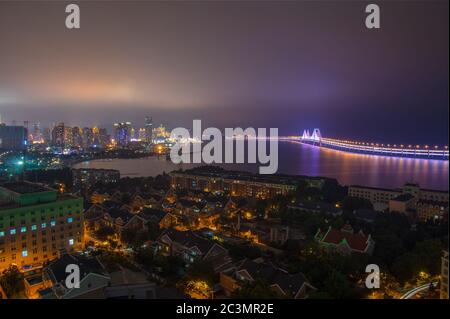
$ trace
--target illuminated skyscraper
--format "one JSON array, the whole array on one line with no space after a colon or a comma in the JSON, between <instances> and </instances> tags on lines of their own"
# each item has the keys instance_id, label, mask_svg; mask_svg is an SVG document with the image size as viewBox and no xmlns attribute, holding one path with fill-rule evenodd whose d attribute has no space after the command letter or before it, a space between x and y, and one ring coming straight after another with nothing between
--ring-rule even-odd
<instances>
[{"instance_id":1,"label":"illuminated skyscraper","mask_svg":"<svg viewBox=\"0 0 450 319\"><path fill-rule=\"evenodd\" d=\"M99 134L99 143L100 147L105 147L109 142L110 138L107 132L106 128L100 128L99 131L98 136Z\"/></svg>"},{"instance_id":2,"label":"illuminated skyscraper","mask_svg":"<svg viewBox=\"0 0 450 319\"><path fill-rule=\"evenodd\" d=\"M50 128L46 127L47 128L44 128L42 135L44 143L48 145L51 144L51 132Z\"/></svg>"},{"instance_id":3,"label":"illuminated skyscraper","mask_svg":"<svg viewBox=\"0 0 450 319\"><path fill-rule=\"evenodd\" d=\"M82 145L82 133L80 128L76 126L72 128L72 145L76 147L78 147Z\"/></svg>"},{"instance_id":4,"label":"illuminated skyscraper","mask_svg":"<svg viewBox=\"0 0 450 319\"><path fill-rule=\"evenodd\" d=\"M139 141L143 141L147 142L147 136L148 136L147 132L145 128L140 128L138 132L138 139Z\"/></svg>"},{"instance_id":5,"label":"illuminated skyscraper","mask_svg":"<svg viewBox=\"0 0 450 319\"><path fill-rule=\"evenodd\" d=\"M65 140L65 126L63 122L60 122L53 128L52 133L52 144L55 146L64 146Z\"/></svg>"},{"instance_id":6,"label":"illuminated skyscraper","mask_svg":"<svg viewBox=\"0 0 450 319\"><path fill-rule=\"evenodd\" d=\"M92 146L93 144L94 136L93 138L93 133L92 129L88 127L84 127L82 131L82 145L84 148L88 148Z\"/></svg>"},{"instance_id":7,"label":"illuminated skyscraper","mask_svg":"<svg viewBox=\"0 0 450 319\"><path fill-rule=\"evenodd\" d=\"M13 150L18 151L25 150L27 145L27 131L25 127L21 126L14 126L0 125L0 149L5 150Z\"/></svg>"},{"instance_id":8,"label":"illuminated skyscraper","mask_svg":"<svg viewBox=\"0 0 450 319\"><path fill-rule=\"evenodd\" d=\"M39 122L35 122L33 125L33 130L31 135L33 144L34 143L42 143L44 142L42 134L40 128L40 124Z\"/></svg>"},{"instance_id":9,"label":"illuminated skyscraper","mask_svg":"<svg viewBox=\"0 0 450 319\"><path fill-rule=\"evenodd\" d=\"M121 122L117 123L114 123L114 137L118 146L123 147L127 145L130 141L132 136L132 127L130 122Z\"/></svg>"},{"instance_id":10,"label":"illuminated skyscraper","mask_svg":"<svg viewBox=\"0 0 450 319\"><path fill-rule=\"evenodd\" d=\"M162 124L160 126L153 129L153 142L156 143L164 143L167 138L170 137L170 134Z\"/></svg>"},{"instance_id":11,"label":"illuminated skyscraper","mask_svg":"<svg viewBox=\"0 0 450 319\"><path fill-rule=\"evenodd\" d=\"M144 141L148 143L152 143L153 141L153 126L152 117L146 116L145 119L145 137Z\"/></svg>"}]
</instances>

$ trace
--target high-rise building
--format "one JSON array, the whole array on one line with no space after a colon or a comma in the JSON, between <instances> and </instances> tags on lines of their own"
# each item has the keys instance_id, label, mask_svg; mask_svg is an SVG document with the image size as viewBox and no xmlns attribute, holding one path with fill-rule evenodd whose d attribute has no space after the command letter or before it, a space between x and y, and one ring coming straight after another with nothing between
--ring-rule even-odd
<instances>
[{"instance_id":1,"label":"high-rise building","mask_svg":"<svg viewBox=\"0 0 450 319\"><path fill-rule=\"evenodd\" d=\"M94 135L92 129L93 128L85 127L84 127L82 131L82 145L84 148L88 148L92 146L94 141Z\"/></svg>"},{"instance_id":2,"label":"high-rise building","mask_svg":"<svg viewBox=\"0 0 450 319\"><path fill-rule=\"evenodd\" d=\"M153 129L153 142L157 144L158 143L164 143L167 138L170 137L170 133L168 132L167 131L165 127L161 124L160 126Z\"/></svg>"},{"instance_id":3,"label":"high-rise building","mask_svg":"<svg viewBox=\"0 0 450 319\"><path fill-rule=\"evenodd\" d=\"M73 132L71 127L67 127L67 125L64 129L64 146L66 146L70 147L74 146L73 139Z\"/></svg>"},{"instance_id":4,"label":"high-rise building","mask_svg":"<svg viewBox=\"0 0 450 319\"><path fill-rule=\"evenodd\" d=\"M0 185L0 270L5 269L11 264L15 264L19 267L39 266L43 263L56 258L62 252L78 251L84 248L83 205L83 198L65 194L60 194L55 190L40 185L27 182L11 182Z\"/></svg>"},{"instance_id":5,"label":"high-rise building","mask_svg":"<svg viewBox=\"0 0 450 319\"><path fill-rule=\"evenodd\" d=\"M145 128L140 128L138 132L138 140L141 141L147 142L148 141L147 136L147 132Z\"/></svg>"},{"instance_id":6,"label":"high-rise building","mask_svg":"<svg viewBox=\"0 0 450 319\"><path fill-rule=\"evenodd\" d=\"M6 150L21 151L26 149L28 141L27 132L26 128L22 126L8 126L2 124L0 127L0 149Z\"/></svg>"},{"instance_id":7,"label":"high-rise building","mask_svg":"<svg viewBox=\"0 0 450 319\"><path fill-rule=\"evenodd\" d=\"M76 126L72 128L72 145L76 147L78 147L82 145L82 133L80 128Z\"/></svg>"},{"instance_id":8,"label":"high-rise building","mask_svg":"<svg viewBox=\"0 0 450 319\"><path fill-rule=\"evenodd\" d=\"M98 136L99 134L99 146L101 147L105 147L109 144L109 140L110 138L107 132L106 128L100 128L99 131Z\"/></svg>"},{"instance_id":9,"label":"high-rise building","mask_svg":"<svg viewBox=\"0 0 450 319\"><path fill-rule=\"evenodd\" d=\"M43 142L48 145L51 144L51 132L50 128L46 127L46 129L45 127L42 134Z\"/></svg>"},{"instance_id":10,"label":"high-rise building","mask_svg":"<svg viewBox=\"0 0 450 319\"><path fill-rule=\"evenodd\" d=\"M117 123L114 123L114 137L118 146L123 147L127 145L130 141L132 137L132 127L130 122L121 122Z\"/></svg>"},{"instance_id":11,"label":"high-rise building","mask_svg":"<svg viewBox=\"0 0 450 319\"><path fill-rule=\"evenodd\" d=\"M30 139L32 143L36 144L39 143L39 144L44 143L44 140L41 131L39 122L35 122L33 125L33 130L29 139Z\"/></svg>"},{"instance_id":12,"label":"high-rise building","mask_svg":"<svg viewBox=\"0 0 450 319\"><path fill-rule=\"evenodd\" d=\"M73 181L73 186L77 189L90 189L100 182L106 184L117 183L120 179L120 173L118 170L108 169L93 169L82 168L78 169L72 169Z\"/></svg>"},{"instance_id":13,"label":"high-rise building","mask_svg":"<svg viewBox=\"0 0 450 319\"><path fill-rule=\"evenodd\" d=\"M63 122L61 122L56 125L56 127L55 125L52 131L52 143L54 146L58 146L63 147L65 142L65 126Z\"/></svg>"},{"instance_id":14,"label":"high-rise building","mask_svg":"<svg viewBox=\"0 0 450 319\"><path fill-rule=\"evenodd\" d=\"M153 141L153 124L152 117L146 116L145 119L145 128L144 126L145 134L144 141L148 143L152 143Z\"/></svg>"},{"instance_id":15,"label":"high-rise building","mask_svg":"<svg viewBox=\"0 0 450 319\"><path fill-rule=\"evenodd\" d=\"M100 143L99 134L99 128L95 126L92 128L93 140L93 146L98 147Z\"/></svg>"}]
</instances>

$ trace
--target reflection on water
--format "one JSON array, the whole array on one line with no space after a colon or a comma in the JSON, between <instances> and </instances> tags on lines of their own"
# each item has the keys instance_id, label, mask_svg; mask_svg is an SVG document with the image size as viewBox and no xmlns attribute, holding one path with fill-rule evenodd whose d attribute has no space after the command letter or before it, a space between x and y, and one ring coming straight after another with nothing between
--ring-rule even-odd
<instances>
[{"instance_id":1,"label":"reflection on water","mask_svg":"<svg viewBox=\"0 0 450 319\"><path fill-rule=\"evenodd\" d=\"M449 174L449 162L436 160L398 158L359 154L353 154L292 142L281 142L279 146L279 163L278 172L283 174L318 176L323 176L336 178L343 185L359 184L368 186L393 188L401 186L406 182L417 182L424 188L448 190ZM140 176L153 176L180 168L186 169L196 166L196 164L184 164L178 165L166 160L165 157L149 157L151 158L127 159L97 160L76 164L75 167L119 169L123 176L135 177ZM258 172L258 164L222 164L223 168Z\"/></svg>"}]
</instances>

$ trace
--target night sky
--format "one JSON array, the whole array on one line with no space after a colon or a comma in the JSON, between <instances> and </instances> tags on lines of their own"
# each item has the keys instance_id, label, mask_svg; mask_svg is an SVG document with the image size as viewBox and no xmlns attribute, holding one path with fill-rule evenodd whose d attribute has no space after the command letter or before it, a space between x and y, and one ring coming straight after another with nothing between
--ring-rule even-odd
<instances>
[{"instance_id":1,"label":"night sky","mask_svg":"<svg viewBox=\"0 0 450 319\"><path fill-rule=\"evenodd\" d=\"M113 121L131 121L138 127L143 125L143 116L153 116L155 124L164 123L171 127L180 125L190 127L194 118L219 128L240 126L278 127L281 134L298 135L305 128L320 127L324 136L384 142L448 144L448 18L448 1L374 1L381 6L381 30L365 29L365 5L373 2L365 1L330 2L208 1L172 1L166 2L132 1L77 2L81 9L81 30L65 29L65 4L52 1L39 2L0 2L0 113L4 122L40 121L43 128L55 121L63 121L70 125L98 125L110 128Z\"/></svg>"}]
</instances>

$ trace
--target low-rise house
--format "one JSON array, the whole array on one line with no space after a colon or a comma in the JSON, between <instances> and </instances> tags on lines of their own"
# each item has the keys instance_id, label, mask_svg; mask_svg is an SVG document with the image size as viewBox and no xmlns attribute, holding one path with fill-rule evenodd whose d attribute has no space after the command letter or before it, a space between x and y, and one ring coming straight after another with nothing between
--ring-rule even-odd
<instances>
[{"instance_id":1,"label":"low-rise house","mask_svg":"<svg viewBox=\"0 0 450 319\"><path fill-rule=\"evenodd\" d=\"M58 259L50 263L43 271L43 290L40 291L40 298L45 299L100 299L105 298L104 292L104 288L109 285L110 278L104 269L103 265L94 257L88 257L81 255L73 255L65 254ZM66 271L68 265L75 265L79 267L79 271L80 277L79 288L68 287L66 283L66 279L68 275Z\"/></svg>"},{"instance_id":2,"label":"low-rise house","mask_svg":"<svg viewBox=\"0 0 450 319\"><path fill-rule=\"evenodd\" d=\"M254 202L249 199L241 197L230 197L226 203L225 204L223 210L224 214L225 214L232 217L238 214L244 214L244 216L247 211L253 215L254 215L255 207Z\"/></svg>"},{"instance_id":3,"label":"low-rise house","mask_svg":"<svg viewBox=\"0 0 450 319\"><path fill-rule=\"evenodd\" d=\"M417 217L419 220L424 222L429 220L438 221L444 221L448 220L449 202L444 202L440 201L423 199L424 200L418 200L416 206Z\"/></svg>"},{"instance_id":4,"label":"low-rise house","mask_svg":"<svg viewBox=\"0 0 450 319\"><path fill-rule=\"evenodd\" d=\"M138 215L131 213L127 210L116 208L112 208L107 211L103 216L102 221L104 225L111 227L115 230L115 232L119 234L126 229L145 230L145 221Z\"/></svg>"},{"instance_id":5,"label":"low-rise house","mask_svg":"<svg viewBox=\"0 0 450 319\"><path fill-rule=\"evenodd\" d=\"M389 200L389 211L392 212L396 212L410 215L410 214L415 207L416 201L417 201L416 197L412 194L408 193L404 193L404 194L399 195Z\"/></svg>"},{"instance_id":6,"label":"low-rise house","mask_svg":"<svg viewBox=\"0 0 450 319\"><path fill-rule=\"evenodd\" d=\"M310 293L316 290L307 280L305 276L302 273L290 274L286 271L273 265L267 263L254 261L247 259L235 263L230 267L220 273L220 284L224 290L225 295L229 296L244 284L249 282L253 282L257 280L262 280L266 282L270 285L270 288L282 297L294 299L304 299L308 297Z\"/></svg>"},{"instance_id":7,"label":"low-rise house","mask_svg":"<svg viewBox=\"0 0 450 319\"><path fill-rule=\"evenodd\" d=\"M111 199L111 195L106 192L104 193L99 192L95 191L94 191L91 196L91 202L95 204L102 203L107 200L109 200Z\"/></svg>"},{"instance_id":8,"label":"low-rise house","mask_svg":"<svg viewBox=\"0 0 450 319\"><path fill-rule=\"evenodd\" d=\"M160 205L162 201L162 196L156 194L144 193L139 193L134 195L130 204L131 207L133 212L138 212L145 208L158 208Z\"/></svg>"},{"instance_id":9,"label":"low-rise house","mask_svg":"<svg viewBox=\"0 0 450 319\"><path fill-rule=\"evenodd\" d=\"M170 213L165 212L159 209L149 208L144 208L139 214L140 217L146 221L146 223L150 223L148 222L154 223L158 225L160 229L163 229L171 227L177 225L178 221L177 217L174 215Z\"/></svg>"},{"instance_id":10,"label":"low-rise house","mask_svg":"<svg viewBox=\"0 0 450 319\"><path fill-rule=\"evenodd\" d=\"M185 199L181 199L177 201L177 205L176 207L178 211L182 214L188 215L193 214L199 214L202 210L205 205L204 203L200 201L196 201Z\"/></svg>"},{"instance_id":11,"label":"low-rise house","mask_svg":"<svg viewBox=\"0 0 450 319\"><path fill-rule=\"evenodd\" d=\"M340 253L349 254L354 252L371 254L373 251L375 243L370 234L366 235L361 231L357 233L354 233L353 228L347 224L341 230L333 229L332 230L331 225L326 231L322 231L319 229L314 238L324 247L334 249L340 252Z\"/></svg>"},{"instance_id":12,"label":"low-rise house","mask_svg":"<svg viewBox=\"0 0 450 319\"><path fill-rule=\"evenodd\" d=\"M169 229L157 239L158 249L161 253L182 258L186 263L192 263L197 260L200 260L211 263L211 264L217 272L223 267L229 264L231 260L226 249L214 241L206 238L192 231L180 231L173 229Z\"/></svg>"},{"instance_id":13,"label":"low-rise house","mask_svg":"<svg viewBox=\"0 0 450 319\"><path fill-rule=\"evenodd\" d=\"M106 211L105 207L100 204L89 204L85 206L84 216L84 220L86 229L91 230L97 230L98 228L103 215Z\"/></svg>"}]
</instances>

